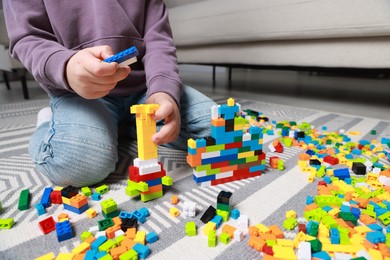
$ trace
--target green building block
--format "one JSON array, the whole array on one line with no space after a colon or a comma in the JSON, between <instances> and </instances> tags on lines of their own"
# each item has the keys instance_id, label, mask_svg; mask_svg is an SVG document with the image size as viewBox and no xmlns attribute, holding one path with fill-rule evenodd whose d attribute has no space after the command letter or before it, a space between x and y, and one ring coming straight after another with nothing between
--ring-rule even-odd
<instances>
[{"instance_id":1,"label":"green building block","mask_svg":"<svg viewBox=\"0 0 390 260\"><path fill-rule=\"evenodd\" d=\"M102 211L107 214L118 210L117 205L117 204L112 198L108 198L110 199L105 200L100 203L101 205Z\"/></svg>"},{"instance_id":2,"label":"green building block","mask_svg":"<svg viewBox=\"0 0 390 260\"><path fill-rule=\"evenodd\" d=\"M387 233L386 236L386 242L385 242L387 247L390 248L390 233Z\"/></svg>"},{"instance_id":3,"label":"green building block","mask_svg":"<svg viewBox=\"0 0 390 260\"><path fill-rule=\"evenodd\" d=\"M321 222L329 229L333 228L337 228L339 225L337 221L332 217L330 215L326 215L322 218Z\"/></svg>"},{"instance_id":4,"label":"green building block","mask_svg":"<svg viewBox=\"0 0 390 260\"><path fill-rule=\"evenodd\" d=\"M224 211L226 211L230 212L231 208L230 210L230 206L222 203L217 203L217 209Z\"/></svg>"},{"instance_id":5,"label":"green building block","mask_svg":"<svg viewBox=\"0 0 390 260\"><path fill-rule=\"evenodd\" d=\"M120 255L119 258L119 260L138 260L138 253L133 249L131 249L125 253Z\"/></svg>"},{"instance_id":6,"label":"green building block","mask_svg":"<svg viewBox=\"0 0 390 260\"><path fill-rule=\"evenodd\" d=\"M14 219L12 218L8 218L6 219L0 219L0 229L8 229L12 228L12 227L14 224Z\"/></svg>"},{"instance_id":7,"label":"green building block","mask_svg":"<svg viewBox=\"0 0 390 260\"><path fill-rule=\"evenodd\" d=\"M390 224L390 211L388 212L387 212L379 216L378 218L382 223L382 224L386 225L386 226Z\"/></svg>"},{"instance_id":8,"label":"green building block","mask_svg":"<svg viewBox=\"0 0 390 260\"><path fill-rule=\"evenodd\" d=\"M221 233L219 237L219 239L221 242L222 243L228 245L226 244L230 243L231 239L230 235L226 233Z\"/></svg>"},{"instance_id":9,"label":"green building block","mask_svg":"<svg viewBox=\"0 0 390 260\"><path fill-rule=\"evenodd\" d=\"M284 221L283 226L286 230L293 230L298 224L297 220L294 218L288 218Z\"/></svg>"},{"instance_id":10,"label":"green building block","mask_svg":"<svg viewBox=\"0 0 390 260\"><path fill-rule=\"evenodd\" d=\"M115 217L119 216L120 212L117 210L112 212L111 212L107 214L102 211L102 214L105 219L111 218L115 218Z\"/></svg>"},{"instance_id":11,"label":"green building block","mask_svg":"<svg viewBox=\"0 0 390 260\"><path fill-rule=\"evenodd\" d=\"M108 253L110 249L115 248L116 246L115 242L114 241L109 239L110 240L108 240L98 247L98 251L104 251Z\"/></svg>"},{"instance_id":12,"label":"green building block","mask_svg":"<svg viewBox=\"0 0 390 260\"><path fill-rule=\"evenodd\" d=\"M281 159L280 158L277 162L277 168L279 171L283 171L285 168L285 164L283 160Z\"/></svg>"},{"instance_id":13,"label":"green building block","mask_svg":"<svg viewBox=\"0 0 390 260\"><path fill-rule=\"evenodd\" d=\"M197 233L196 224L195 222L187 222L185 228L185 229L187 236L196 236Z\"/></svg>"},{"instance_id":14,"label":"green building block","mask_svg":"<svg viewBox=\"0 0 390 260\"><path fill-rule=\"evenodd\" d=\"M339 198L334 196L326 195L317 195L319 196L315 196L314 203L315 201L315 204L321 207L328 206L333 207L331 206L335 206L340 207L342 204L342 200Z\"/></svg>"},{"instance_id":15,"label":"green building block","mask_svg":"<svg viewBox=\"0 0 390 260\"><path fill-rule=\"evenodd\" d=\"M223 144L220 144L218 145L207 146L206 148L206 152L211 152L224 150L225 149L225 145Z\"/></svg>"},{"instance_id":16,"label":"green building block","mask_svg":"<svg viewBox=\"0 0 390 260\"><path fill-rule=\"evenodd\" d=\"M83 187L82 186L81 191L85 197L86 195L87 197L92 195L92 192L90 188L88 187Z\"/></svg>"},{"instance_id":17,"label":"green building block","mask_svg":"<svg viewBox=\"0 0 390 260\"><path fill-rule=\"evenodd\" d=\"M148 191L149 188L147 183L145 182L137 182L139 183L129 180L128 181L128 187L133 190L137 190L141 192L145 192Z\"/></svg>"},{"instance_id":18,"label":"green building block","mask_svg":"<svg viewBox=\"0 0 390 260\"><path fill-rule=\"evenodd\" d=\"M266 240L266 245L272 247L276 245L277 243L277 241L273 239L270 239Z\"/></svg>"},{"instance_id":19,"label":"green building block","mask_svg":"<svg viewBox=\"0 0 390 260\"><path fill-rule=\"evenodd\" d=\"M292 141L294 141L290 138L282 138L280 139L283 144L288 147L291 147L292 145Z\"/></svg>"},{"instance_id":20,"label":"green building block","mask_svg":"<svg viewBox=\"0 0 390 260\"><path fill-rule=\"evenodd\" d=\"M159 191L149 194L141 194L141 201L145 202L159 198L161 198L163 195L163 191L161 191L163 190Z\"/></svg>"},{"instance_id":21,"label":"green building block","mask_svg":"<svg viewBox=\"0 0 390 260\"><path fill-rule=\"evenodd\" d=\"M172 178L168 176L164 176L163 178L162 176L162 184L166 186L172 186L173 182Z\"/></svg>"},{"instance_id":22,"label":"green building block","mask_svg":"<svg viewBox=\"0 0 390 260\"><path fill-rule=\"evenodd\" d=\"M99 220L98 223L99 231L101 231L105 230L109 227L114 226L114 223L112 219L110 218L106 218L108 219Z\"/></svg>"},{"instance_id":23,"label":"green building block","mask_svg":"<svg viewBox=\"0 0 390 260\"><path fill-rule=\"evenodd\" d=\"M18 204L18 209L22 211L23 210L27 210L29 207L30 198L30 194L28 189L25 189L21 191Z\"/></svg>"},{"instance_id":24,"label":"green building block","mask_svg":"<svg viewBox=\"0 0 390 260\"><path fill-rule=\"evenodd\" d=\"M230 215L229 211L226 211L217 209L216 212L217 215L221 216L224 222L228 221L228 220L230 216Z\"/></svg>"},{"instance_id":25,"label":"green building block","mask_svg":"<svg viewBox=\"0 0 390 260\"><path fill-rule=\"evenodd\" d=\"M131 196L129 197L133 197L136 196L140 194L140 191L137 190L130 187L126 187L125 190L126 195Z\"/></svg>"},{"instance_id":26,"label":"green building block","mask_svg":"<svg viewBox=\"0 0 390 260\"><path fill-rule=\"evenodd\" d=\"M125 235L122 235L115 237L115 243L117 247L119 246L122 241L126 238Z\"/></svg>"},{"instance_id":27,"label":"green building block","mask_svg":"<svg viewBox=\"0 0 390 260\"><path fill-rule=\"evenodd\" d=\"M311 249L312 253L320 252L322 249L322 244L318 239L315 239L307 241L311 244Z\"/></svg>"},{"instance_id":28,"label":"green building block","mask_svg":"<svg viewBox=\"0 0 390 260\"><path fill-rule=\"evenodd\" d=\"M83 242L90 237L94 235L90 232L88 231L83 231L81 235L80 236L82 242Z\"/></svg>"},{"instance_id":29,"label":"green building block","mask_svg":"<svg viewBox=\"0 0 390 260\"><path fill-rule=\"evenodd\" d=\"M208 236L208 247L216 247L217 243L217 241L216 230L210 230Z\"/></svg>"},{"instance_id":30,"label":"green building block","mask_svg":"<svg viewBox=\"0 0 390 260\"><path fill-rule=\"evenodd\" d=\"M350 212L340 212L339 215L339 217L343 219L344 221L348 221L352 222L356 227L357 223L357 218Z\"/></svg>"},{"instance_id":31,"label":"green building block","mask_svg":"<svg viewBox=\"0 0 390 260\"><path fill-rule=\"evenodd\" d=\"M107 254L103 256L98 258L98 260L113 260L114 258L109 254Z\"/></svg>"},{"instance_id":32,"label":"green building block","mask_svg":"<svg viewBox=\"0 0 390 260\"><path fill-rule=\"evenodd\" d=\"M104 184L96 188L96 192L102 195L103 194L107 193L109 191L109 187L106 185Z\"/></svg>"},{"instance_id":33,"label":"green building block","mask_svg":"<svg viewBox=\"0 0 390 260\"><path fill-rule=\"evenodd\" d=\"M246 163L254 162L258 161L258 156L251 156L246 158Z\"/></svg>"}]
</instances>

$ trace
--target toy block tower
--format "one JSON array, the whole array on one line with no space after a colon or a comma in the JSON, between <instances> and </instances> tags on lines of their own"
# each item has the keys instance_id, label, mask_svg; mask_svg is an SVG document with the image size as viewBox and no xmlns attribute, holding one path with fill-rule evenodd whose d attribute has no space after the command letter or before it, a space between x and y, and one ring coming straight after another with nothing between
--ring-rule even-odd
<instances>
[{"instance_id":1,"label":"toy block tower","mask_svg":"<svg viewBox=\"0 0 390 260\"><path fill-rule=\"evenodd\" d=\"M78 193L78 188L71 186L70 186L63 188L61 191L62 197L62 201L64 208L65 209L73 212L78 214L82 214L84 212L89 209L88 201L87 197L83 195Z\"/></svg>"},{"instance_id":2,"label":"toy block tower","mask_svg":"<svg viewBox=\"0 0 390 260\"><path fill-rule=\"evenodd\" d=\"M163 185L168 186L172 186L172 181L171 177L166 176L166 172L163 168L162 164L158 161L158 154L157 145L152 140L153 133L156 133L156 123L152 116L159 107L157 104L143 104L139 105L135 105L131 107L131 113L136 115L137 140L138 144L138 158L134 159L133 165L129 167L129 178L128 185L126 189L126 194L130 196L136 196L140 194L142 202L146 202L163 196Z\"/></svg>"},{"instance_id":3,"label":"toy block tower","mask_svg":"<svg viewBox=\"0 0 390 260\"><path fill-rule=\"evenodd\" d=\"M212 116L211 120L212 128L212 136L202 139L188 139L188 151L187 162L193 168L194 180L202 186L216 185L242 179L258 176L265 170L265 153L262 152L263 136L262 128L250 124L248 120L241 116L241 106L235 103L234 99L230 98L225 105L212 106Z\"/></svg>"}]
</instances>

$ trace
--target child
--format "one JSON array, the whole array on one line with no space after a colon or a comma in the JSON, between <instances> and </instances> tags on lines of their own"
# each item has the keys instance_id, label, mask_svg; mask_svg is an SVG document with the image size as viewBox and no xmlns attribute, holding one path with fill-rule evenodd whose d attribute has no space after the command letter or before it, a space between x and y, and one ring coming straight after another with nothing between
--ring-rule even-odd
<instances>
[{"instance_id":1,"label":"child","mask_svg":"<svg viewBox=\"0 0 390 260\"><path fill-rule=\"evenodd\" d=\"M4 10L9 37L11 54L22 62L49 95L51 107L41 110L38 115L37 128L30 141L29 152L38 170L56 184L63 186L72 185L80 187L100 182L113 171L118 160L117 148L119 135L118 131L122 129L126 136L136 138L134 119L128 124L130 106L141 103L156 103L160 105L154 116L162 126L152 139L157 144L167 144L171 147L186 150L187 139L203 137L209 135L210 121L210 109L214 102L194 89L183 87L179 76L174 44L169 24L167 10L162 0L106 0L102 1L90 0L77 1L3 0ZM117 63L108 63L101 61L133 45L139 49L138 62L128 67L120 68Z\"/></svg>"}]
</instances>

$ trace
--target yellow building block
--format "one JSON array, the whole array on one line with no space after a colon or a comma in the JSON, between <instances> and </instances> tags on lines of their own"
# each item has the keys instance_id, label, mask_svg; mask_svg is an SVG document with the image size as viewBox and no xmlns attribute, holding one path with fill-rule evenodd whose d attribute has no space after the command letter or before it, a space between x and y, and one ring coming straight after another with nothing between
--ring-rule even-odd
<instances>
[{"instance_id":1,"label":"yellow building block","mask_svg":"<svg viewBox=\"0 0 390 260\"><path fill-rule=\"evenodd\" d=\"M211 230L216 230L216 224L212 222L208 222L203 228L203 232L207 237L208 235Z\"/></svg>"},{"instance_id":2,"label":"yellow building block","mask_svg":"<svg viewBox=\"0 0 390 260\"><path fill-rule=\"evenodd\" d=\"M298 233L295 237L293 241L294 247L297 248L298 248L298 247L300 243L305 241L306 236L305 233L303 233L302 231Z\"/></svg>"},{"instance_id":3,"label":"yellow building block","mask_svg":"<svg viewBox=\"0 0 390 260\"><path fill-rule=\"evenodd\" d=\"M234 106L235 102L233 98L229 98L227 101L227 105L230 106Z\"/></svg>"},{"instance_id":4,"label":"yellow building block","mask_svg":"<svg viewBox=\"0 0 390 260\"><path fill-rule=\"evenodd\" d=\"M180 212L177 208L173 207L171 208L170 208L169 212L171 216L176 217L178 217L180 214Z\"/></svg>"},{"instance_id":5,"label":"yellow building block","mask_svg":"<svg viewBox=\"0 0 390 260\"><path fill-rule=\"evenodd\" d=\"M365 248L361 245L349 245L331 244L323 244L322 246L322 250L328 252L328 253L332 253L336 252L345 253L354 254Z\"/></svg>"},{"instance_id":6,"label":"yellow building block","mask_svg":"<svg viewBox=\"0 0 390 260\"><path fill-rule=\"evenodd\" d=\"M326 237L319 237L318 240L323 244L331 244L331 242L330 238Z\"/></svg>"},{"instance_id":7,"label":"yellow building block","mask_svg":"<svg viewBox=\"0 0 390 260\"><path fill-rule=\"evenodd\" d=\"M196 141L194 139L190 138L189 140L188 138L187 144L189 148L194 149L196 148Z\"/></svg>"},{"instance_id":8,"label":"yellow building block","mask_svg":"<svg viewBox=\"0 0 390 260\"><path fill-rule=\"evenodd\" d=\"M84 253L85 252L90 249L90 244L86 242L81 243L79 246L78 246L73 249L72 252L73 253L77 255L78 254Z\"/></svg>"},{"instance_id":9,"label":"yellow building block","mask_svg":"<svg viewBox=\"0 0 390 260\"><path fill-rule=\"evenodd\" d=\"M152 117L155 112L159 106L158 104L143 104L131 106L130 110L132 114L136 114L137 144L138 142L138 158L145 160L157 158L158 154L157 153L157 145L152 141L152 137L156 132L156 122Z\"/></svg>"},{"instance_id":10,"label":"yellow building block","mask_svg":"<svg viewBox=\"0 0 390 260\"><path fill-rule=\"evenodd\" d=\"M250 151L246 152L238 153L237 157L238 159L251 157L254 156L254 151Z\"/></svg>"},{"instance_id":11,"label":"yellow building block","mask_svg":"<svg viewBox=\"0 0 390 260\"><path fill-rule=\"evenodd\" d=\"M274 254L273 256L276 258L287 260L296 260L298 259L296 255L295 254L294 250L292 248L284 247L276 245L272 247Z\"/></svg>"},{"instance_id":12,"label":"yellow building block","mask_svg":"<svg viewBox=\"0 0 390 260\"><path fill-rule=\"evenodd\" d=\"M383 258L381 252L378 250L372 249L370 248L368 252L372 259L377 260L382 260Z\"/></svg>"},{"instance_id":13,"label":"yellow building block","mask_svg":"<svg viewBox=\"0 0 390 260\"><path fill-rule=\"evenodd\" d=\"M269 233L271 232L269 228L263 224L259 224L255 225L259 230L260 233Z\"/></svg>"},{"instance_id":14,"label":"yellow building block","mask_svg":"<svg viewBox=\"0 0 390 260\"><path fill-rule=\"evenodd\" d=\"M349 240L352 245L360 245L365 241L365 237L362 236L358 234L353 234L350 239L351 240Z\"/></svg>"},{"instance_id":15,"label":"yellow building block","mask_svg":"<svg viewBox=\"0 0 390 260\"><path fill-rule=\"evenodd\" d=\"M286 247L294 248L294 244L293 240L285 239L277 239L277 245L281 246Z\"/></svg>"},{"instance_id":16,"label":"yellow building block","mask_svg":"<svg viewBox=\"0 0 390 260\"><path fill-rule=\"evenodd\" d=\"M86 211L86 215L90 218L94 218L97 214L96 210L95 210L92 208L91 208Z\"/></svg>"},{"instance_id":17,"label":"yellow building block","mask_svg":"<svg viewBox=\"0 0 390 260\"><path fill-rule=\"evenodd\" d=\"M146 243L146 232L144 231L137 231L136 235L134 239L134 242L139 243L143 245L147 244Z\"/></svg>"},{"instance_id":18,"label":"yellow building block","mask_svg":"<svg viewBox=\"0 0 390 260\"><path fill-rule=\"evenodd\" d=\"M55 256L53 252L50 252L50 253L43 255L37 258L34 259L36 260L54 260L55 258Z\"/></svg>"},{"instance_id":19,"label":"yellow building block","mask_svg":"<svg viewBox=\"0 0 390 260\"><path fill-rule=\"evenodd\" d=\"M73 253L59 253L55 259L56 260L72 260L74 258L75 254Z\"/></svg>"},{"instance_id":20,"label":"yellow building block","mask_svg":"<svg viewBox=\"0 0 390 260\"><path fill-rule=\"evenodd\" d=\"M285 216L287 217L285 218L296 218L297 216L296 212L292 210L288 210L290 211L287 211Z\"/></svg>"},{"instance_id":21,"label":"yellow building block","mask_svg":"<svg viewBox=\"0 0 390 260\"><path fill-rule=\"evenodd\" d=\"M336 218L340 212L340 209L338 208L334 208L328 212L328 216L329 215Z\"/></svg>"}]
</instances>

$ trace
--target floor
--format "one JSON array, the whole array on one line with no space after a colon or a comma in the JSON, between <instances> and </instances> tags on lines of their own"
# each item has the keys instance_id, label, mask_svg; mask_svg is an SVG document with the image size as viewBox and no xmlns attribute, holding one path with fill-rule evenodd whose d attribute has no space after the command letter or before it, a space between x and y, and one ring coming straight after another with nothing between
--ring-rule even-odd
<instances>
[{"instance_id":1,"label":"floor","mask_svg":"<svg viewBox=\"0 0 390 260\"><path fill-rule=\"evenodd\" d=\"M212 71L211 67L205 66L181 65L180 70L183 82L207 94L211 92L232 97L251 99L261 101L315 109L381 119L390 120L390 79L381 76L375 77L360 75L342 75L318 74L306 72L239 69L233 69L231 88L229 91L227 70L222 67L217 67L216 74L216 86L213 90ZM0 104L4 104L24 101L20 82L16 80L11 83L11 90L7 90L4 83L0 77ZM31 100L44 99L48 97L35 81L31 80L27 83Z\"/></svg>"}]
</instances>

